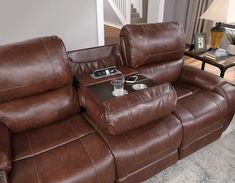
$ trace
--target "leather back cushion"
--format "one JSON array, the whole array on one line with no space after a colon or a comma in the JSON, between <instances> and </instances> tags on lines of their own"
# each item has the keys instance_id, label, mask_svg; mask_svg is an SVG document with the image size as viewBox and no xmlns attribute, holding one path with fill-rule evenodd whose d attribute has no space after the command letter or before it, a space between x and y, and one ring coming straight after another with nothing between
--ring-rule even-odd
<instances>
[{"instance_id":1,"label":"leather back cushion","mask_svg":"<svg viewBox=\"0 0 235 183\"><path fill-rule=\"evenodd\" d=\"M34 96L2 103L0 105L0 120L13 132L20 132L32 129L46 125L63 119L79 111L79 107L76 98L76 96L71 86L67 86L59 89L42 94Z\"/></svg>"},{"instance_id":2,"label":"leather back cushion","mask_svg":"<svg viewBox=\"0 0 235 183\"><path fill-rule=\"evenodd\" d=\"M8 101L14 99L31 96L37 94L50 90L55 89L71 84L72 80L71 73L68 62L68 59L64 47L63 43L58 37L52 36L54 37L47 37L34 39L23 42L1 46L0 47L0 103L4 101Z\"/></svg>"},{"instance_id":3,"label":"leather back cushion","mask_svg":"<svg viewBox=\"0 0 235 183\"><path fill-rule=\"evenodd\" d=\"M112 45L97 47L79 50L76 50L68 52L69 57L71 62L70 62L72 67L73 73L75 76L79 76L87 74L91 74L94 70L107 67L114 66L119 66L123 64L122 58L120 52L119 46L116 44L117 45Z\"/></svg>"},{"instance_id":4,"label":"leather back cushion","mask_svg":"<svg viewBox=\"0 0 235 183\"><path fill-rule=\"evenodd\" d=\"M62 41L59 38L55 37L46 37L34 39L19 43L3 46L0 47L0 120L13 132L20 132L43 126L63 119L79 111L79 107L77 103L76 96L72 87L72 75L67 55Z\"/></svg>"},{"instance_id":5,"label":"leather back cushion","mask_svg":"<svg viewBox=\"0 0 235 183\"><path fill-rule=\"evenodd\" d=\"M172 83L177 80L182 69L183 64L183 60L181 59L179 60L167 62L164 62L164 64L160 63L152 64L144 66L137 68L138 71L143 75L144 75L150 79L157 84L162 84L167 82Z\"/></svg>"},{"instance_id":6,"label":"leather back cushion","mask_svg":"<svg viewBox=\"0 0 235 183\"><path fill-rule=\"evenodd\" d=\"M137 67L149 64L161 62L172 61L182 59L183 55L184 55L185 43L183 27L179 24L174 22L168 23L147 24L135 25L127 25L122 28L120 35L121 47L124 58L125 64L132 67L137 68Z\"/></svg>"}]
</instances>

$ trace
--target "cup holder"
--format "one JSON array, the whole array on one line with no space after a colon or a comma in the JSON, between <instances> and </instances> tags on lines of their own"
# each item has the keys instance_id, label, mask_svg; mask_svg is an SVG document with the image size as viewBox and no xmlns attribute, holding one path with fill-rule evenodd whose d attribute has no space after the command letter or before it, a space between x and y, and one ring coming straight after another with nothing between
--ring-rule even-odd
<instances>
[{"instance_id":1,"label":"cup holder","mask_svg":"<svg viewBox=\"0 0 235 183\"><path fill-rule=\"evenodd\" d=\"M136 84L132 85L132 88L135 90L142 90L147 88L149 87L145 84Z\"/></svg>"},{"instance_id":2,"label":"cup holder","mask_svg":"<svg viewBox=\"0 0 235 183\"><path fill-rule=\"evenodd\" d=\"M118 96L122 96L128 94L128 91L124 90L121 90L119 91L116 90L112 92L112 95L118 97Z\"/></svg>"}]
</instances>

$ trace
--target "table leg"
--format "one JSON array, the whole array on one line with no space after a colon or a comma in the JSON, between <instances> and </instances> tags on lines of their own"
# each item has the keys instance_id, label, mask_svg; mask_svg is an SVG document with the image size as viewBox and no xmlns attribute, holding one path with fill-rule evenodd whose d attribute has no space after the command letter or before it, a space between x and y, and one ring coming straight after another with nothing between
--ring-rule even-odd
<instances>
[{"instance_id":1,"label":"table leg","mask_svg":"<svg viewBox=\"0 0 235 183\"><path fill-rule=\"evenodd\" d=\"M204 70L205 66L205 62L203 61L202 60L201 70Z\"/></svg>"}]
</instances>

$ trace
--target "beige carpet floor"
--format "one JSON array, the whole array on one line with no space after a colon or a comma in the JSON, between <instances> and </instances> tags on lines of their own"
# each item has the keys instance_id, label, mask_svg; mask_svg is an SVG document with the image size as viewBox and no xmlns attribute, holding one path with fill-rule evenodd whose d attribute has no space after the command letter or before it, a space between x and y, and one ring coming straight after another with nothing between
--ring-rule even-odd
<instances>
[{"instance_id":1,"label":"beige carpet floor","mask_svg":"<svg viewBox=\"0 0 235 183\"><path fill-rule=\"evenodd\" d=\"M143 183L235 183L235 115L230 125L223 134L221 138L205 147L194 153L184 159L180 160L174 165L164 170L148 180Z\"/></svg>"}]
</instances>

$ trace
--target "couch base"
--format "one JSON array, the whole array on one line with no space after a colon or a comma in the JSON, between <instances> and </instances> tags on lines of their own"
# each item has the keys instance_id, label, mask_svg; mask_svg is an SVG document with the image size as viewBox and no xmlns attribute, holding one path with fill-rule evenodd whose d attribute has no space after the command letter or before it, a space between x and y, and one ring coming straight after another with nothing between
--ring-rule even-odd
<instances>
[{"instance_id":1,"label":"couch base","mask_svg":"<svg viewBox=\"0 0 235 183\"><path fill-rule=\"evenodd\" d=\"M171 153L163 158L152 163L146 166L139 170L134 172L123 178L118 179L117 182L118 183L132 183L141 182L155 175L161 171L172 165L176 163L178 159L178 154L177 150L176 150Z\"/></svg>"},{"instance_id":2,"label":"couch base","mask_svg":"<svg viewBox=\"0 0 235 183\"><path fill-rule=\"evenodd\" d=\"M183 159L185 157L202 148L218 139L222 134L223 130L223 126L221 126L221 127L201 137L192 143L185 147L183 147L179 148L179 159Z\"/></svg>"}]
</instances>

